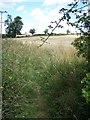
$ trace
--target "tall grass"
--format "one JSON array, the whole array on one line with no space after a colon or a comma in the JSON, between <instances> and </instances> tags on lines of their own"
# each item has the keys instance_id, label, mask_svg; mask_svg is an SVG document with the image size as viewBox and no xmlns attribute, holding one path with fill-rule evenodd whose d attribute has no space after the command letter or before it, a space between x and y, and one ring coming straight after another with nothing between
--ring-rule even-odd
<instances>
[{"instance_id":1,"label":"tall grass","mask_svg":"<svg viewBox=\"0 0 90 120\"><path fill-rule=\"evenodd\" d=\"M57 47L57 49L53 48L43 48L37 49L37 47L33 45L33 46L24 45L18 42L10 40L6 41L3 41L3 118L16 118L14 117L21 118L23 117L28 118L35 118L40 117L40 107L38 104L37 100L38 96L37 91L37 86L41 87L40 88L40 93L45 102L48 115L49 116L45 116L51 118L74 118L82 120L86 118L88 114L87 106L83 97L82 98L81 89L82 87L80 81L84 76L86 72L85 68L86 64L85 60L81 58L77 58L75 55L75 50L72 48L68 48L67 50L60 48L62 47ZM45 103L41 103L42 105Z\"/></svg>"}]
</instances>

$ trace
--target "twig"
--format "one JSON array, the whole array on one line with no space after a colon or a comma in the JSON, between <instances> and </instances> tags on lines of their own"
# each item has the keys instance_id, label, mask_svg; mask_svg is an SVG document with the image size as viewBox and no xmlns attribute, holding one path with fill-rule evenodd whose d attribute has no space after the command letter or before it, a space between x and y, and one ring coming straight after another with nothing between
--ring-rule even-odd
<instances>
[{"instance_id":1,"label":"twig","mask_svg":"<svg viewBox=\"0 0 90 120\"><path fill-rule=\"evenodd\" d=\"M76 115L73 114L73 117L77 120L78 120L76 116Z\"/></svg>"},{"instance_id":2,"label":"twig","mask_svg":"<svg viewBox=\"0 0 90 120\"><path fill-rule=\"evenodd\" d=\"M63 19L64 19L65 15L72 11L72 9L79 3L77 2L62 16L64 17L61 17L61 20L60 18L56 25L52 30L51 33L46 37L48 38L43 38L44 40L42 44L38 46L38 48L42 46L43 46L43 45L48 39L52 34L54 31L58 26Z\"/></svg>"},{"instance_id":3,"label":"twig","mask_svg":"<svg viewBox=\"0 0 90 120\"><path fill-rule=\"evenodd\" d=\"M42 46L43 46L44 42L45 44L46 42L50 36L51 36L55 29L59 26L60 22L64 19L65 15L66 15L71 12L75 11L75 10L72 9L79 3L77 2L75 2L71 8L65 13L64 14L62 18L61 16L61 20L60 18L58 22L56 21L51 23L56 23L56 26L52 29L51 33L46 37L48 38L43 38L43 43L38 46L38 48ZM89 5L90 5L89 3L88 5L86 5L77 9L76 10L76 11L82 9L88 6ZM72 10L73 10L74 11L72 11ZM42 39L41 40L42 42Z\"/></svg>"}]
</instances>

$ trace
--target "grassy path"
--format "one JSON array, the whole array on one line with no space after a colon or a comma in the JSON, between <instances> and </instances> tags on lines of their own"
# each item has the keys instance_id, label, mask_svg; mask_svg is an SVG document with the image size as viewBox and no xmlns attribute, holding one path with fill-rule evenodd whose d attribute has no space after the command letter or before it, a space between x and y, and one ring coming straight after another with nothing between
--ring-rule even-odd
<instances>
[{"instance_id":1,"label":"grassy path","mask_svg":"<svg viewBox=\"0 0 90 120\"><path fill-rule=\"evenodd\" d=\"M35 101L38 107L38 113L37 117L40 118L48 118L48 116L47 107L43 97L41 94L41 92L40 87L38 83L35 83L36 93L36 101Z\"/></svg>"},{"instance_id":2,"label":"grassy path","mask_svg":"<svg viewBox=\"0 0 90 120\"><path fill-rule=\"evenodd\" d=\"M42 48L38 49L34 46L29 47L25 45L19 44L19 42L13 41L3 41L3 55L2 59L3 63L3 114L2 114L4 119L7 118L59 118L63 117L64 118L68 118L72 117L73 110L74 112L76 117L79 118L85 118L87 114L86 106L83 101L81 93L81 80L86 73L86 64L87 64L82 58L78 59L74 53L73 48L72 49L68 49L64 47L60 46L60 50L55 44L54 48L56 49L52 49L50 50L45 48L45 49ZM52 44L53 44L55 40L51 40ZM60 39L59 43L57 39L58 46L61 41Z\"/></svg>"}]
</instances>

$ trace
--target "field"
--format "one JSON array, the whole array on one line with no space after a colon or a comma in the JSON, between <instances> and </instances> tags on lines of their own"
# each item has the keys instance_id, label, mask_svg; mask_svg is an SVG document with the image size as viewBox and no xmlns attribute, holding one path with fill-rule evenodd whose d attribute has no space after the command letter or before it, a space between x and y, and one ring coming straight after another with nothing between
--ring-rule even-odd
<instances>
[{"instance_id":1,"label":"field","mask_svg":"<svg viewBox=\"0 0 90 120\"><path fill-rule=\"evenodd\" d=\"M46 42L44 46L48 46L49 44L49 48L51 46L61 45L65 45L66 46L70 45L70 43L76 38L80 36L74 35L66 35L62 36L52 36L47 40L47 44ZM13 40L17 40L18 41L23 42L24 45L25 43L28 44L38 44L38 45L42 43L41 40L42 39L38 36L34 37L33 35L32 37L22 38L13 38ZM46 36L41 36L44 38L46 38Z\"/></svg>"},{"instance_id":2,"label":"field","mask_svg":"<svg viewBox=\"0 0 90 120\"><path fill-rule=\"evenodd\" d=\"M87 72L85 68L86 68L86 63L84 58L76 56L76 51L71 44L71 42L78 36L51 36L48 40L42 47L38 48L36 47L41 44L40 37L20 38L8 40L3 40L3 113L3 118L63 118L80 120L84 120L86 119L88 114L87 105L84 98L82 97L82 93L81 88L82 90L81 80Z\"/></svg>"}]
</instances>

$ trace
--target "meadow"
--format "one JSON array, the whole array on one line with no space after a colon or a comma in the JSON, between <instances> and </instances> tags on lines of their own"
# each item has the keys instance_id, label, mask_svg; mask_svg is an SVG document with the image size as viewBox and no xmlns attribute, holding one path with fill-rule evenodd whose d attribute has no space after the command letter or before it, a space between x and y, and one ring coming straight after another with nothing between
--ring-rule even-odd
<instances>
[{"instance_id":1,"label":"meadow","mask_svg":"<svg viewBox=\"0 0 90 120\"><path fill-rule=\"evenodd\" d=\"M79 120L86 120L88 117L88 111L86 102L82 95L82 86L81 81L82 79L85 75L87 71L86 68L87 63L84 58L76 56L76 51L74 47L71 44L75 37L71 36L65 36L60 38L60 36L55 36L57 37L52 36L45 44L41 48L37 48L37 47L41 42L34 37L32 37L30 41L29 38L19 38L11 40L3 40L3 57L2 55L3 65L2 69L3 73L2 75L3 81L3 107L2 112L3 118L55 118L59 118L63 119L67 118L68 120L72 119Z\"/></svg>"}]
</instances>

